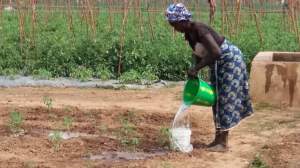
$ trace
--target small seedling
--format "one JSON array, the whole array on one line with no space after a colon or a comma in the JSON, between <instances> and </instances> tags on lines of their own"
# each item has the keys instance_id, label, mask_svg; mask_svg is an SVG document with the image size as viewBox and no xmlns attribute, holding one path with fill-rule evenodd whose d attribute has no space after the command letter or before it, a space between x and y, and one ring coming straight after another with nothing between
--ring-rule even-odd
<instances>
[{"instance_id":1,"label":"small seedling","mask_svg":"<svg viewBox=\"0 0 300 168\"><path fill-rule=\"evenodd\" d=\"M62 141L61 132L59 131L54 131L52 135L48 137L50 138L49 139L53 145L54 149L54 151L57 151L55 152L59 151L61 142Z\"/></svg>"},{"instance_id":2,"label":"small seedling","mask_svg":"<svg viewBox=\"0 0 300 168\"><path fill-rule=\"evenodd\" d=\"M10 116L9 127L11 132L15 134L15 133L19 133L21 131L21 127L23 120L22 114L20 112L14 111L12 112L11 112L9 116Z\"/></svg>"},{"instance_id":3,"label":"small seedling","mask_svg":"<svg viewBox=\"0 0 300 168\"><path fill-rule=\"evenodd\" d=\"M65 117L64 118L63 125L70 133L70 130L72 126L73 122L73 118L68 116L67 116Z\"/></svg>"},{"instance_id":4,"label":"small seedling","mask_svg":"<svg viewBox=\"0 0 300 168\"><path fill-rule=\"evenodd\" d=\"M52 98L48 96L44 96L43 98L43 102L46 106L48 111L50 111L53 105L53 99Z\"/></svg>"},{"instance_id":5,"label":"small seedling","mask_svg":"<svg viewBox=\"0 0 300 168\"><path fill-rule=\"evenodd\" d=\"M134 124L130 123L127 119L122 119L124 120L121 120L122 127L121 128L119 134L120 143L124 148L128 150L132 150L135 151L137 146L140 144L140 140L137 136L137 133L135 129L136 129Z\"/></svg>"},{"instance_id":6,"label":"small seedling","mask_svg":"<svg viewBox=\"0 0 300 168\"><path fill-rule=\"evenodd\" d=\"M170 146L170 138L171 136L170 129L166 127L161 127L159 131L159 136L158 141L159 145L160 145L165 148L168 148L169 150Z\"/></svg>"},{"instance_id":7,"label":"small seedling","mask_svg":"<svg viewBox=\"0 0 300 168\"><path fill-rule=\"evenodd\" d=\"M255 157L255 158L252 162L250 166L250 168L268 168L268 167L264 162L259 154L258 153Z\"/></svg>"}]
</instances>

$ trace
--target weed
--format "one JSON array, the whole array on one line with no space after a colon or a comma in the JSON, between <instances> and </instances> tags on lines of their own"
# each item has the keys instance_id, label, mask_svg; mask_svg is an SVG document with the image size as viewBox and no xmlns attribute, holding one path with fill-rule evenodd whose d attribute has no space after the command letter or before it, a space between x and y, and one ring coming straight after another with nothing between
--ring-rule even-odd
<instances>
[{"instance_id":1,"label":"weed","mask_svg":"<svg viewBox=\"0 0 300 168\"><path fill-rule=\"evenodd\" d=\"M11 112L9 116L10 116L9 127L11 132L14 133L19 133L21 131L21 127L23 120L22 114L20 112L14 111L12 112Z\"/></svg>"},{"instance_id":2,"label":"weed","mask_svg":"<svg viewBox=\"0 0 300 168\"><path fill-rule=\"evenodd\" d=\"M44 96L43 98L43 102L45 106L46 105L48 111L50 111L53 105L53 99L52 98L48 96Z\"/></svg>"},{"instance_id":3,"label":"weed","mask_svg":"<svg viewBox=\"0 0 300 168\"><path fill-rule=\"evenodd\" d=\"M258 153L255 157L255 158L252 162L250 166L250 168L268 168L268 167L265 162L264 162L259 154Z\"/></svg>"},{"instance_id":4,"label":"weed","mask_svg":"<svg viewBox=\"0 0 300 168\"><path fill-rule=\"evenodd\" d=\"M61 132L56 130L57 131L55 131L49 136L49 140L50 140L54 148L54 151L57 152L59 151L62 139L61 134Z\"/></svg>"},{"instance_id":5,"label":"weed","mask_svg":"<svg viewBox=\"0 0 300 168\"><path fill-rule=\"evenodd\" d=\"M161 127L159 131L158 141L159 145L165 148L171 149L170 148L170 138L171 136L170 129L166 127Z\"/></svg>"},{"instance_id":6,"label":"weed","mask_svg":"<svg viewBox=\"0 0 300 168\"><path fill-rule=\"evenodd\" d=\"M70 130L72 126L73 122L73 118L68 116L65 116L63 120L63 125L70 133Z\"/></svg>"}]
</instances>

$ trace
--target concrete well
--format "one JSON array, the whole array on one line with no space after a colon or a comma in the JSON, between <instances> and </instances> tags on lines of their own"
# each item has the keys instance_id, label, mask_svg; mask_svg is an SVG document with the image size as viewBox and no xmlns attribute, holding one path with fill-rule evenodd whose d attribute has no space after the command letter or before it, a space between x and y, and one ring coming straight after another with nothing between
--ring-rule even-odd
<instances>
[{"instance_id":1,"label":"concrete well","mask_svg":"<svg viewBox=\"0 0 300 168\"><path fill-rule=\"evenodd\" d=\"M300 69L300 52L293 52L295 53L287 52L259 52L255 57L252 63L250 78L251 94L253 102L262 103L260 102L281 106L287 105L293 107L300 107Z\"/></svg>"}]
</instances>

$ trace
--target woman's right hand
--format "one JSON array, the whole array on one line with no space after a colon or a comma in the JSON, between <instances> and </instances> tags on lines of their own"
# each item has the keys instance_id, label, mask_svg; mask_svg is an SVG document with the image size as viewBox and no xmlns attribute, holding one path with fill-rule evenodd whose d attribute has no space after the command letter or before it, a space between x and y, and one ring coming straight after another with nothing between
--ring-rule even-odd
<instances>
[{"instance_id":1,"label":"woman's right hand","mask_svg":"<svg viewBox=\"0 0 300 168\"><path fill-rule=\"evenodd\" d=\"M196 79L197 78L198 72L195 68L190 68L187 72L188 78L191 79Z\"/></svg>"}]
</instances>

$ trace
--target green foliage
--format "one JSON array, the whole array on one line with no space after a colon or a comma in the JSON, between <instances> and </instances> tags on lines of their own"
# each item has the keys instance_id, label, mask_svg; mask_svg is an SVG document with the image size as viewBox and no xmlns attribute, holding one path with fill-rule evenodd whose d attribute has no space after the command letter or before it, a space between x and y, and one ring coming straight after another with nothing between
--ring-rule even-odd
<instances>
[{"instance_id":1,"label":"green foliage","mask_svg":"<svg viewBox=\"0 0 300 168\"><path fill-rule=\"evenodd\" d=\"M134 124L130 123L127 119L121 119L121 123L122 127L120 128L119 135L119 140L122 147L127 150L136 151L137 146L140 144L140 140L137 136L136 128Z\"/></svg>"},{"instance_id":2,"label":"green foliage","mask_svg":"<svg viewBox=\"0 0 300 168\"><path fill-rule=\"evenodd\" d=\"M16 77L14 76L18 74L18 70L14 68L7 68L2 70L1 71L1 75L3 75L9 77L10 79L14 79Z\"/></svg>"},{"instance_id":3,"label":"green foliage","mask_svg":"<svg viewBox=\"0 0 300 168\"><path fill-rule=\"evenodd\" d=\"M13 133L17 133L21 131L21 127L23 120L22 114L21 113L17 111L14 111L10 113L9 116L10 117L9 124L10 131Z\"/></svg>"},{"instance_id":4,"label":"green foliage","mask_svg":"<svg viewBox=\"0 0 300 168\"><path fill-rule=\"evenodd\" d=\"M141 73L133 69L129 71L122 74L119 79L121 83L128 84L135 84L133 83L142 84L151 84L153 81L158 80L158 76L155 75L151 69L146 69Z\"/></svg>"},{"instance_id":5,"label":"green foliage","mask_svg":"<svg viewBox=\"0 0 300 168\"><path fill-rule=\"evenodd\" d=\"M72 70L71 75L72 78L79 79L81 81L87 81L91 79L93 74L93 71L90 69L83 67L79 67L77 68Z\"/></svg>"},{"instance_id":6,"label":"green foliage","mask_svg":"<svg viewBox=\"0 0 300 168\"><path fill-rule=\"evenodd\" d=\"M45 69L37 69L39 70L34 70L33 73L33 77L36 79L42 79L47 80L51 79L52 75L52 73Z\"/></svg>"},{"instance_id":7,"label":"green foliage","mask_svg":"<svg viewBox=\"0 0 300 168\"><path fill-rule=\"evenodd\" d=\"M191 50L185 41L183 35L177 32L174 37L171 28L164 18L163 14L153 14L151 17L153 21L154 37L152 37L152 29L146 24L141 28L138 23L138 17L134 16L132 11L129 13L127 23L125 29L125 39L124 44L121 48L120 38L122 18L115 14L113 21L113 31L109 27L108 13L102 13L96 17L97 22L96 33L93 35L89 26L86 22L82 21L78 11L72 11L74 30L68 31L68 20L64 14L60 13L54 13L48 17L48 23L45 24L44 16L45 12L42 11L37 13L36 28L34 41L31 36L26 36L24 40L20 44L18 12L7 12L3 13L2 17L0 45L0 66L1 74L11 76L23 71L24 75L35 75L42 78L57 77L70 77L85 81L93 77L99 78L105 80L118 76L118 68L120 63L122 78L122 82L128 83L156 80L157 78L167 80L182 80L186 79L186 71L189 67L191 63ZM285 51L299 51L300 47L295 35L282 25L282 14L266 14L266 16L260 18L260 25L264 41L261 46L255 24L255 20L246 14L241 21L241 25L238 33L232 36L226 32L224 34L231 42L239 47L244 54L245 60L249 68L252 58L260 51L268 50ZM25 30L25 34L31 34L31 19L24 19ZM220 33L222 24L220 19L216 19L214 27ZM203 12L200 19L205 22L208 17L208 12ZM148 23L148 17L147 13L143 11L141 17ZM202 71L201 76L207 78L208 71Z\"/></svg>"},{"instance_id":8,"label":"green foliage","mask_svg":"<svg viewBox=\"0 0 300 168\"><path fill-rule=\"evenodd\" d=\"M134 83L140 83L141 79L141 75L135 70L131 70L127 72L126 72L121 75L119 79L121 83L131 84Z\"/></svg>"},{"instance_id":9,"label":"green foliage","mask_svg":"<svg viewBox=\"0 0 300 168\"><path fill-rule=\"evenodd\" d=\"M109 68L102 65L99 65L96 69L94 75L96 78L103 80L108 80L112 78L113 76L112 72L109 70Z\"/></svg>"},{"instance_id":10,"label":"green foliage","mask_svg":"<svg viewBox=\"0 0 300 168\"><path fill-rule=\"evenodd\" d=\"M250 166L250 168L268 168L268 167L265 162L261 159L260 155L256 155L254 160L252 162Z\"/></svg>"}]
</instances>

